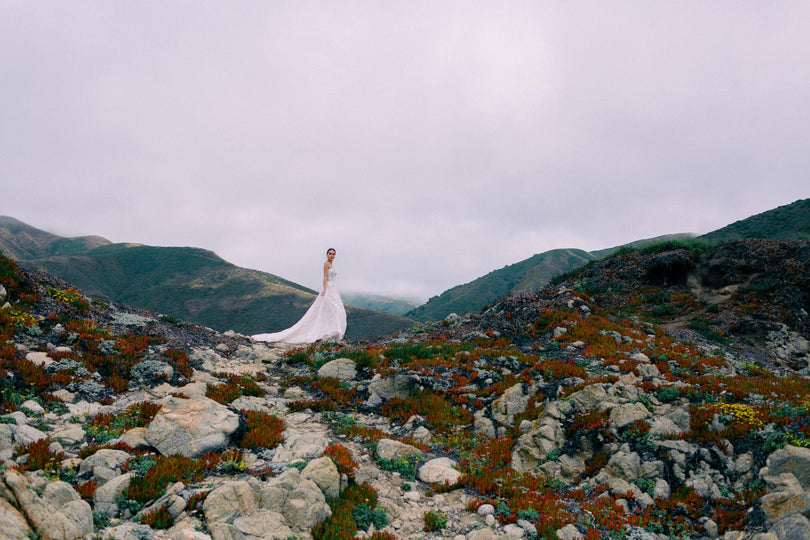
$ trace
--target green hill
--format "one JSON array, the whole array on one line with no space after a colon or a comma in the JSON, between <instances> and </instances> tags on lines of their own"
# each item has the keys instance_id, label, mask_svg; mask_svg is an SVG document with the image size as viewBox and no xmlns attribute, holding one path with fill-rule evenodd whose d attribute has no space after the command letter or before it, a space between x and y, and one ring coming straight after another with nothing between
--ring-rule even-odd
<instances>
[{"instance_id":1,"label":"green hill","mask_svg":"<svg viewBox=\"0 0 810 540\"><path fill-rule=\"evenodd\" d=\"M717 243L748 238L782 240L803 240L810 239L810 198L798 200L794 202L744 219L702 236L701 238Z\"/></svg>"},{"instance_id":2,"label":"green hill","mask_svg":"<svg viewBox=\"0 0 810 540\"><path fill-rule=\"evenodd\" d=\"M0 216L0 247L6 256L16 260L21 261L57 255L79 254L100 246L111 244L109 240L99 236L87 236L68 238L58 236L32 227L14 218L6 216Z\"/></svg>"},{"instance_id":3,"label":"green hill","mask_svg":"<svg viewBox=\"0 0 810 540\"><path fill-rule=\"evenodd\" d=\"M468 283L454 287L437 296L432 297L428 302L407 313L407 317L420 321L439 320L451 313L461 314L479 310L486 305L514 291L539 289L556 275L584 265L595 257L586 251L575 249L557 249L535 255L519 262L491 272Z\"/></svg>"},{"instance_id":4,"label":"green hill","mask_svg":"<svg viewBox=\"0 0 810 540\"><path fill-rule=\"evenodd\" d=\"M157 247L134 244L114 244L98 242L99 247L91 247L93 237L66 239L41 231L6 217L0 224L0 249L26 267L46 271L74 285L85 293L142 308L154 310L168 316L206 326L222 331L230 329L247 334L282 330L296 322L314 300L315 292L297 284L268 273L241 268L224 260L211 251L187 247ZM390 334L411 326L413 321L396 315L348 306L347 311L348 325L346 338L358 339Z\"/></svg>"}]
</instances>

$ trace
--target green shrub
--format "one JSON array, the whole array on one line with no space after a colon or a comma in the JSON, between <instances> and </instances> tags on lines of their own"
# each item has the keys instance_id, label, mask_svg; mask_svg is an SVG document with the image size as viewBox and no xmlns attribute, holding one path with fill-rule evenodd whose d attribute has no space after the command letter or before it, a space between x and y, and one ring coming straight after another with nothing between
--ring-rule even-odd
<instances>
[{"instance_id":1,"label":"green shrub","mask_svg":"<svg viewBox=\"0 0 810 540\"><path fill-rule=\"evenodd\" d=\"M360 530L368 530L372 523L377 531L388 525L388 520L385 509L378 506L375 510L365 504L358 504L353 508L352 513L355 523Z\"/></svg>"},{"instance_id":2,"label":"green shrub","mask_svg":"<svg viewBox=\"0 0 810 540\"><path fill-rule=\"evenodd\" d=\"M431 509L426 513L424 515L424 531L433 532L446 528L447 524L447 518L446 516Z\"/></svg>"}]
</instances>

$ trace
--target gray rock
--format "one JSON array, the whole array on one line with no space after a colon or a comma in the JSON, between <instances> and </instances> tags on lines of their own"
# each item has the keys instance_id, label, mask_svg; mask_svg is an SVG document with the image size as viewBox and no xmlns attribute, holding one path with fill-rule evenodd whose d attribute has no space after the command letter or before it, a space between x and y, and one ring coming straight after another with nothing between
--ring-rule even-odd
<instances>
[{"instance_id":1,"label":"gray rock","mask_svg":"<svg viewBox=\"0 0 810 540\"><path fill-rule=\"evenodd\" d=\"M14 444L14 428L15 426L7 424L0 424L0 451L11 450Z\"/></svg>"},{"instance_id":2,"label":"gray rock","mask_svg":"<svg viewBox=\"0 0 810 540\"><path fill-rule=\"evenodd\" d=\"M579 411L602 411L612 405L609 401L607 392L604 384L592 384L579 391L574 393L569 396L569 401L572 402Z\"/></svg>"},{"instance_id":3,"label":"gray rock","mask_svg":"<svg viewBox=\"0 0 810 540\"><path fill-rule=\"evenodd\" d=\"M660 372L656 365L652 364L639 364L635 369L639 376L643 378L648 377L658 377L660 374Z\"/></svg>"},{"instance_id":4,"label":"gray rock","mask_svg":"<svg viewBox=\"0 0 810 540\"><path fill-rule=\"evenodd\" d=\"M41 530L49 538L53 540L77 540L93 532L93 524L92 511L90 505L82 499L69 484L59 481L47 484L40 497L29 485L27 478L14 470L5 470L3 476L6 484L13 494L19 507L28 520L37 530Z\"/></svg>"},{"instance_id":5,"label":"gray rock","mask_svg":"<svg viewBox=\"0 0 810 540\"><path fill-rule=\"evenodd\" d=\"M515 415L525 411L530 398L537 392L536 386L529 386L525 393L524 388L522 383L518 383L505 390L501 396L492 403L492 416L495 421L505 424L511 425Z\"/></svg>"},{"instance_id":6,"label":"gray rock","mask_svg":"<svg viewBox=\"0 0 810 540\"><path fill-rule=\"evenodd\" d=\"M31 426L23 424L12 426L14 444L19 445L26 445L39 440L47 438L46 434Z\"/></svg>"},{"instance_id":7,"label":"gray rock","mask_svg":"<svg viewBox=\"0 0 810 540\"><path fill-rule=\"evenodd\" d=\"M45 413L45 409L41 405L35 401L31 400L27 400L20 405L20 409L26 410L35 415L41 415Z\"/></svg>"},{"instance_id":8,"label":"gray rock","mask_svg":"<svg viewBox=\"0 0 810 540\"><path fill-rule=\"evenodd\" d=\"M807 540L810 536L810 520L802 514L794 514L778 522L771 528L769 532L775 535L778 540Z\"/></svg>"},{"instance_id":9,"label":"gray rock","mask_svg":"<svg viewBox=\"0 0 810 540\"><path fill-rule=\"evenodd\" d=\"M318 377L322 378L329 377L345 381L349 381L354 380L357 375L357 371L356 364L353 360L344 358L338 358L323 365L317 372Z\"/></svg>"},{"instance_id":10,"label":"gray rock","mask_svg":"<svg viewBox=\"0 0 810 540\"><path fill-rule=\"evenodd\" d=\"M312 481L317 485L328 499L334 499L338 497L340 492L340 473L332 460L328 457L324 457L310 461L307 465L301 472L302 477Z\"/></svg>"},{"instance_id":11,"label":"gray rock","mask_svg":"<svg viewBox=\"0 0 810 540\"><path fill-rule=\"evenodd\" d=\"M605 470L615 477L630 481L637 479L640 475L641 465L641 459L638 453L632 452L620 452L613 454L605 466Z\"/></svg>"},{"instance_id":12,"label":"gray rock","mask_svg":"<svg viewBox=\"0 0 810 540\"><path fill-rule=\"evenodd\" d=\"M565 433L560 422L554 418L546 416L529 432L521 436L513 449L512 458L512 467L519 472L534 472L545 461L548 454L560 450L565 442Z\"/></svg>"},{"instance_id":13,"label":"gray rock","mask_svg":"<svg viewBox=\"0 0 810 540\"><path fill-rule=\"evenodd\" d=\"M455 484L460 478L463 475L455 468L457 464L454 460L444 457L429 460L419 468L418 474L418 478L422 481L429 484L442 484L446 482L450 484Z\"/></svg>"},{"instance_id":14,"label":"gray rock","mask_svg":"<svg viewBox=\"0 0 810 540\"><path fill-rule=\"evenodd\" d=\"M294 429L288 428L284 434L285 440L280 446L276 448L273 456L272 461L276 463L287 463L295 461L305 461L322 456L329 441L325 434L321 432L308 431L300 432ZM287 420L290 421L290 416L287 416Z\"/></svg>"},{"instance_id":15,"label":"gray rock","mask_svg":"<svg viewBox=\"0 0 810 540\"><path fill-rule=\"evenodd\" d=\"M485 437L494 438L496 435L496 430L494 422L490 418L486 417L486 413L483 409L476 412L474 416L474 427L475 433Z\"/></svg>"},{"instance_id":16,"label":"gray rock","mask_svg":"<svg viewBox=\"0 0 810 540\"><path fill-rule=\"evenodd\" d=\"M33 352L28 352L26 355L26 359L31 362L41 367L46 367L56 362L45 352L35 351Z\"/></svg>"},{"instance_id":17,"label":"gray rock","mask_svg":"<svg viewBox=\"0 0 810 540\"><path fill-rule=\"evenodd\" d=\"M238 517L255 513L259 508L259 495L245 480L227 483L211 491L206 498L203 505L203 511L208 523L220 523L231 522Z\"/></svg>"},{"instance_id":18,"label":"gray rock","mask_svg":"<svg viewBox=\"0 0 810 540\"><path fill-rule=\"evenodd\" d=\"M172 366L165 362L153 359L148 359L133 366L130 373L130 379L148 384L156 384L162 381L168 381L173 377L174 373Z\"/></svg>"},{"instance_id":19,"label":"gray rock","mask_svg":"<svg viewBox=\"0 0 810 540\"><path fill-rule=\"evenodd\" d=\"M483 504L478 507L477 512L480 515L494 515L495 511L494 505L490 504Z\"/></svg>"},{"instance_id":20,"label":"gray rock","mask_svg":"<svg viewBox=\"0 0 810 540\"><path fill-rule=\"evenodd\" d=\"M560 540L579 540L585 537L579 531L573 524L569 524L562 528L558 529L555 533L556 537Z\"/></svg>"},{"instance_id":21,"label":"gray rock","mask_svg":"<svg viewBox=\"0 0 810 540\"><path fill-rule=\"evenodd\" d=\"M119 475L121 466L131 457L127 452L109 449L101 449L83 461L79 468L79 474L83 475L91 472L100 487L109 480Z\"/></svg>"},{"instance_id":22,"label":"gray rock","mask_svg":"<svg viewBox=\"0 0 810 540\"><path fill-rule=\"evenodd\" d=\"M392 460L412 455L423 457L425 452L413 446L389 439L382 439L378 441L376 452L377 458Z\"/></svg>"},{"instance_id":23,"label":"gray rock","mask_svg":"<svg viewBox=\"0 0 810 540\"><path fill-rule=\"evenodd\" d=\"M650 422L651 426L650 433L652 435L679 434L688 432L690 428L691 415L687 407L680 407L662 415L655 415Z\"/></svg>"},{"instance_id":24,"label":"gray rock","mask_svg":"<svg viewBox=\"0 0 810 540\"><path fill-rule=\"evenodd\" d=\"M187 457L195 458L222 449L228 444L229 436L239 428L239 416L226 407L208 398L182 399L170 396L162 400L163 407L147 428L145 436L148 442L163 455L181 454Z\"/></svg>"},{"instance_id":25,"label":"gray rock","mask_svg":"<svg viewBox=\"0 0 810 540\"><path fill-rule=\"evenodd\" d=\"M671 493L671 489L668 482L662 478L657 478L655 481L655 485L653 493L653 497L656 499L666 499L670 497Z\"/></svg>"},{"instance_id":26,"label":"gray rock","mask_svg":"<svg viewBox=\"0 0 810 540\"><path fill-rule=\"evenodd\" d=\"M810 448L791 446L787 446L774 452L768 457L766 465L768 468L768 475L778 476L783 473L792 473L799 482L804 490L810 490Z\"/></svg>"},{"instance_id":27,"label":"gray rock","mask_svg":"<svg viewBox=\"0 0 810 540\"><path fill-rule=\"evenodd\" d=\"M615 427L620 428L633 423L637 421L646 419L650 414L649 410L640 402L628 403L617 406L610 411L610 418L611 422Z\"/></svg>"},{"instance_id":28,"label":"gray rock","mask_svg":"<svg viewBox=\"0 0 810 540\"><path fill-rule=\"evenodd\" d=\"M387 401L395 397L403 399L409 397L416 386L416 380L410 373L399 373L389 377L376 379L372 380L367 387L371 397L375 396L382 402Z\"/></svg>"},{"instance_id":29,"label":"gray rock","mask_svg":"<svg viewBox=\"0 0 810 540\"><path fill-rule=\"evenodd\" d=\"M774 524L797 513L810 514L810 493L804 490L800 483L792 473L785 472L776 477L770 476L765 478L772 490L760 499L760 506L764 516L766 524Z\"/></svg>"},{"instance_id":30,"label":"gray rock","mask_svg":"<svg viewBox=\"0 0 810 540\"><path fill-rule=\"evenodd\" d=\"M482 527L484 528L475 529L469 532L466 536L467 540L492 540L494 537L494 533L491 528L486 527Z\"/></svg>"},{"instance_id":31,"label":"gray rock","mask_svg":"<svg viewBox=\"0 0 810 540\"><path fill-rule=\"evenodd\" d=\"M111 479L97 488L94 494L95 511L99 513L105 513L112 517L116 517L119 511L117 503L118 496L124 492L129 486L133 473L127 473Z\"/></svg>"},{"instance_id":32,"label":"gray rock","mask_svg":"<svg viewBox=\"0 0 810 540\"><path fill-rule=\"evenodd\" d=\"M523 529L528 536L533 537L537 537L537 530L536 526L527 520L519 519L516 524Z\"/></svg>"},{"instance_id":33,"label":"gray rock","mask_svg":"<svg viewBox=\"0 0 810 540\"><path fill-rule=\"evenodd\" d=\"M281 512L288 524L302 530L308 530L331 515L331 510L322 492L315 483L301 477L298 483L287 495Z\"/></svg>"},{"instance_id":34,"label":"gray rock","mask_svg":"<svg viewBox=\"0 0 810 540\"><path fill-rule=\"evenodd\" d=\"M523 528L515 524L509 524L503 527L504 532L507 538L521 538L525 536L526 532Z\"/></svg>"},{"instance_id":35,"label":"gray rock","mask_svg":"<svg viewBox=\"0 0 810 540\"><path fill-rule=\"evenodd\" d=\"M29 533L33 532L28 525L25 516L19 512L16 508L0 496L0 531L2 531L3 538L9 540L30 540Z\"/></svg>"},{"instance_id":36,"label":"gray rock","mask_svg":"<svg viewBox=\"0 0 810 540\"><path fill-rule=\"evenodd\" d=\"M243 535L247 535L250 538L260 538L264 540L286 540L297 536L292 529L285 524L284 517L280 513L269 510L260 510L248 516L242 516L234 520L232 527ZM220 537L216 535L215 540Z\"/></svg>"}]
</instances>

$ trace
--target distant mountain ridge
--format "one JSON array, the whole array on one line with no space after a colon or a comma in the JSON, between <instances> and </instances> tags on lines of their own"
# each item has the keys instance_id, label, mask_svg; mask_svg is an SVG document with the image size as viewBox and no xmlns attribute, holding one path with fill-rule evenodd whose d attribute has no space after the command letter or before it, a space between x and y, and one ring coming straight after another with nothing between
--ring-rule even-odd
<instances>
[{"instance_id":1,"label":"distant mountain ridge","mask_svg":"<svg viewBox=\"0 0 810 540\"><path fill-rule=\"evenodd\" d=\"M295 323L315 298L315 291L269 273L239 267L226 261L213 252L204 249L188 247L159 247L136 244L116 244L97 236L63 238L27 225L13 218L0 217L0 251L26 267L46 271L74 285L85 293L160 312L168 316L204 325L222 331L230 329L247 334L281 330ZM411 326L413 321L393 314L347 306L347 339L358 339L390 334Z\"/></svg>"},{"instance_id":2,"label":"distant mountain ridge","mask_svg":"<svg viewBox=\"0 0 810 540\"><path fill-rule=\"evenodd\" d=\"M0 248L7 256L17 260L30 260L44 257L82 253L100 246L111 244L109 240L100 236L86 236L67 238L34 228L14 218L6 216L0 216Z\"/></svg>"},{"instance_id":3,"label":"distant mountain ridge","mask_svg":"<svg viewBox=\"0 0 810 540\"><path fill-rule=\"evenodd\" d=\"M408 312L419 306L420 302L400 298L396 298L380 295L376 295L357 292L341 292L341 296L345 303L361 308L370 309L398 315L403 315Z\"/></svg>"},{"instance_id":4,"label":"distant mountain ridge","mask_svg":"<svg viewBox=\"0 0 810 540\"><path fill-rule=\"evenodd\" d=\"M576 270L591 261L606 257L623 248L636 248L656 243L694 237L686 232L635 241L625 245L589 252L577 249L558 249L538 254L519 262L491 272L465 284L458 285L430 299L424 304L404 315L418 321L440 320L452 313L462 314L477 311L509 293L522 290L537 290L543 287L555 276ZM804 199L753 216L699 237L703 240L716 243L745 238L784 240L798 240L810 238L810 199Z\"/></svg>"}]
</instances>

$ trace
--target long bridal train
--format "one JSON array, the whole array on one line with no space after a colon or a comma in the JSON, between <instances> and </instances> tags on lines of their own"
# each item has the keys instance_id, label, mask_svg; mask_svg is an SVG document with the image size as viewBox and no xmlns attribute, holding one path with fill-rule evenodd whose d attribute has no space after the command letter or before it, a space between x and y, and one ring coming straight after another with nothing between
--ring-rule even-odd
<instances>
[{"instance_id":1,"label":"long bridal train","mask_svg":"<svg viewBox=\"0 0 810 540\"><path fill-rule=\"evenodd\" d=\"M346 313L338 290L335 284L336 270L329 268L327 278L327 285L325 295L318 294L314 302L298 322L291 327L279 332L258 334L251 336L256 341L285 343L292 344L307 344L319 341L338 341L342 340L346 330Z\"/></svg>"}]
</instances>

